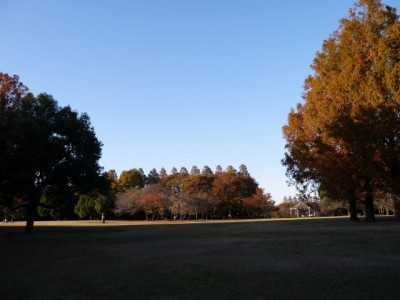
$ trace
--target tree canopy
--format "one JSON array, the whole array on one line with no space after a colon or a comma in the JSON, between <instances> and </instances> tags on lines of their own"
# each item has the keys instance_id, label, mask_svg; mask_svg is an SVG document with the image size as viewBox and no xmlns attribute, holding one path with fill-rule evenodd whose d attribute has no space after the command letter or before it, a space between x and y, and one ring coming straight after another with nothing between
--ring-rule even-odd
<instances>
[{"instance_id":1,"label":"tree canopy","mask_svg":"<svg viewBox=\"0 0 400 300\"><path fill-rule=\"evenodd\" d=\"M130 169L132 170L124 171L122 172L117 182L118 182L118 188L120 191L124 191L130 188L135 187L141 188L145 185L145 181L142 172L136 169Z\"/></svg>"},{"instance_id":2,"label":"tree canopy","mask_svg":"<svg viewBox=\"0 0 400 300\"><path fill-rule=\"evenodd\" d=\"M37 216L37 207L54 207L65 205L65 200L75 195L87 192L97 185L101 169L98 163L101 156L101 144L96 137L87 114L78 114L68 106L60 107L53 97L47 94L41 94L36 97L30 93L25 95L26 88L19 83L16 76L11 78L1 74L1 93L3 93L3 87L10 84L14 85L14 89L5 89L16 95L1 95L2 102L5 98L9 102L3 106L3 112L0 125L0 196L1 205L13 209L23 209L27 220L26 232L32 232L34 221Z\"/></svg>"},{"instance_id":3,"label":"tree canopy","mask_svg":"<svg viewBox=\"0 0 400 300\"><path fill-rule=\"evenodd\" d=\"M28 89L23 83L19 82L19 78L17 75L11 76L5 73L0 73L0 120L3 121L5 117L6 112L10 110L17 109L21 104L21 99L25 96L28 91Z\"/></svg>"},{"instance_id":4,"label":"tree canopy","mask_svg":"<svg viewBox=\"0 0 400 300\"><path fill-rule=\"evenodd\" d=\"M200 216L204 218L251 217L266 217L275 209L270 195L258 187L258 183L248 174L246 166L242 165L242 170L238 172L231 166L225 173L222 169L219 173L214 174L208 166L203 166L203 172L199 174L199 170L195 165L191 174L173 172L172 174L163 176L159 182L151 183L142 188L130 188L116 196L115 211L117 215L145 215L147 219L155 219L166 216L183 219ZM181 170L187 170L183 166Z\"/></svg>"},{"instance_id":5,"label":"tree canopy","mask_svg":"<svg viewBox=\"0 0 400 300\"><path fill-rule=\"evenodd\" d=\"M356 219L355 210L356 201L361 201L365 207L368 221L374 221L374 212L373 199L377 192L382 190L400 195L400 76L400 27L399 18L394 8L382 4L380 0L360 0L350 12L348 17L341 20L338 29L323 42L322 50L317 53L312 65L314 73L305 80L303 99L304 103L298 104L296 109L290 112L287 125L283 128L287 151L283 160L290 181L303 191L321 189L333 199L347 199L352 207L352 219Z\"/></svg>"},{"instance_id":6,"label":"tree canopy","mask_svg":"<svg viewBox=\"0 0 400 300\"><path fill-rule=\"evenodd\" d=\"M159 173L153 167L147 176L141 168L124 171L118 176L114 169L104 173L98 163L101 156L101 142L97 139L88 115L78 113L68 106L63 107L58 105L51 95L44 93L35 96L20 82L18 77L0 73L0 209L7 214L17 214L27 220L26 233L32 232L35 220L39 217L54 218L74 217L73 213L82 218L94 218L113 209L118 214L140 214L148 219L155 219L170 216L188 218L201 216L218 218L266 216L273 206L270 195L259 188L257 183L249 174L245 165L241 165L238 171L230 165L224 172L221 166L217 166L215 175L209 166L203 166L202 171L195 165L189 171L183 166L179 172L173 167L169 176L163 167Z\"/></svg>"}]
</instances>

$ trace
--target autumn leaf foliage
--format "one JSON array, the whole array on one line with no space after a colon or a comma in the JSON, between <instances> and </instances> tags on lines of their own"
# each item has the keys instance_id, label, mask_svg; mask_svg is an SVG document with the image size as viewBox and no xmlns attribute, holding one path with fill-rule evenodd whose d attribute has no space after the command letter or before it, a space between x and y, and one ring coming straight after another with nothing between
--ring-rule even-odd
<instances>
[{"instance_id":1,"label":"autumn leaf foliage","mask_svg":"<svg viewBox=\"0 0 400 300\"><path fill-rule=\"evenodd\" d=\"M400 29L399 18L394 8L385 5L379 0L360 0L350 11L348 17L341 20L338 29L323 42L321 51L317 53L311 67L314 73L305 80L303 102L290 112L287 123L283 128L287 151L283 160L290 182L294 183L303 192L322 189L333 199L346 198L354 209L356 201L360 201L365 207L368 221L374 221L373 199L377 192L382 190L400 195L400 42Z\"/></svg>"},{"instance_id":2,"label":"autumn leaf foliage","mask_svg":"<svg viewBox=\"0 0 400 300\"><path fill-rule=\"evenodd\" d=\"M230 166L224 172L220 166L214 174L208 166L204 167L202 173L195 165L191 170L191 174L187 173L186 168L181 168L180 174L175 170L169 175L165 174L159 182L148 184L143 188L133 187L117 194L115 214L119 215L132 216L144 214L147 220L167 217L184 219L193 218L215 218L246 217L268 217L270 212L275 209L270 195L258 187L258 183L250 176L245 165L242 165L239 171Z\"/></svg>"}]
</instances>

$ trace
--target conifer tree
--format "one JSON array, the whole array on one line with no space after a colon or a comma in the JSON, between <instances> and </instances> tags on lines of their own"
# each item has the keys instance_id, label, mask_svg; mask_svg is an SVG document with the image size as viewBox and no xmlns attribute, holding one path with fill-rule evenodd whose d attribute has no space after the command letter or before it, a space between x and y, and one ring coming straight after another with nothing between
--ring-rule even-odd
<instances>
[{"instance_id":1,"label":"conifer tree","mask_svg":"<svg viewBox=\"0 0 400 300\"><path fill-rule=\"evenodd\" d=\"M348 17L341 20L339 28L323 43L322 50L317 53L312 65L314 73L306 79L304 87L304 103L298 104L296 109L290 112L287 125L282 129L287 142L286 147L287 151L283 163L287 168L287 173L291 181L296 183L302 191L323 189L331 198L347 198L351 208L351 218L356 219L356 200L362 201L366 209L366 221L375 221L373 201L374 194L380 189L400 195L400 79L400 28L399 19L395 9L385 5L379 0L360 0L350 12Z\"/></svg>"},{"instance_id":2,"label":"conifer tree","mask_svg":"<svg viewBox=\"0 0 400 300\"><path fill-rule=\"evenodd\" d=\"M154 168L152 169L151 169L147 177L147 181L146 184L149 185L155 184L159 182L160 180L160 176L155 168Z\"/></svg>"},{"instance_id":3,"label":"conifer tree","mask_svg":"<svg viewBox=\"0 0 400 300\"><path fill-rule=\"evenodd\" d=\"M159 175L161 179L166 178L168 176L167 173L166 169L162 167L160 170L160 171Z\"/></svg>"},{"instance_id":4,"label":"conifer tree","mask_svg":"<svg viewBox=\"0 0 400 300\"><path fill-rule=\"evenodd\" d=\"M190 175L193 176L200 175L200 171L197 166L193 166L191 170Z\"/></svg>"},{"instance_id":5,"label":"conifer tree","mask_svg":"<svg viewBox=\"0 0 400 300\"><path fill-rule=\"evenodd\" d=\"M189 174L188 169L187 171L186 167L182 167L180 170L180 174L183 176L188 176Z\"/></svg>"}]
</instances>

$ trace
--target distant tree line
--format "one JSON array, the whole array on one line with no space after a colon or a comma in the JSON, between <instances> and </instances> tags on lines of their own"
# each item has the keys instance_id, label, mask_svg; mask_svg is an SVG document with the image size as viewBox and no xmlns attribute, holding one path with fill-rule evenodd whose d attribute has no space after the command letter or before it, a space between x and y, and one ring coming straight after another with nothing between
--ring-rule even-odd
<instances>
[{"instance_id":1,"label":"distant tree line","mask_svg":"<svg viewBox=\"0 0 400 300\"><path fill-rule=\"evenodd\" d=\"M190 173L184 166L178 171L174 166L169 175L163 167L159 173L153 168L146 177L142 169L133 169L122 172L118 179L114 170L108 173L113 182L113 187L116 191L115 214L119 216L149 219L153 220L163 218L173 219L242 218L269 217L274 209L274 202L271 198L270 194L266 193L259 187L257 182L249 174L245 165L241 165L238 171L229 165L224 172L221 166L217 166L215 173L208 166L204 166L201 172L197 166L192 166Z\"/></svg>"},{"instance_id":2,"label":"distant tree line","mask_svg":"<svg viewBox=\"0 0 400 300\"><path fill-rule=\"evenodd\" d=\"M315 196L313 197L304 197L304 195L297 196L285 196L282 201L282 202L276 205L276 210L273 214L273 217L280 218L287 218L291 217L290 212L290 208L291 208L300 202L303 202L311 208L313 216L319 217L332 216L350 216L350 207L348 201L342 201L329 199L328 197L324 197L320 198ZM376 212L381 215L394 215L393 199L390 199L390 195L379 195L374 202ZM362 202L358 202L357 205L357 214L363 216L367 215Z\"/></svg>"},{"instance_id":3,"label":"distant tree line","mask_svg":"<svg viewBox=\"0 0 400 300\"><path fill-rule=\"evenodd\" d=\"M119 177L114 170L103 172L98 163L101 156L101 143L96 136L88 115L78 113L68 106L60 106L51 95L44 93L34 96L19 80L19 76L0 73L0 216L4 218L26 219L26 233L32 232L35 220L42 219L50 219L97 218L101 215L149 219L172 218L186 219L193 218L221 218L268 217L275 207L270 195L259 188L258 183L250 176L245 165L241 165L237 171L231 165L224 171L219 165L214 173L207 165L201 171L194 165L189 172L184 166L179 171L174 167L169 175L163 167L159 172L153 168L146 176L141 168L122 171Z\"/></svg>"}]
</instances>

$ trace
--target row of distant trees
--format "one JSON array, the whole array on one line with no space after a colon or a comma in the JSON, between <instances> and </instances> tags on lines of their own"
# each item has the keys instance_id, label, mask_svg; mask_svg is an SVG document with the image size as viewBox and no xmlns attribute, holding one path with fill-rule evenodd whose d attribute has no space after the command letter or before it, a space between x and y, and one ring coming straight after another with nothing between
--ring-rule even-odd
<instances>
[{"instance_id":1,"label":"row of distant trees","mask_svg":"<svg viewBox=\"0 0 400 300\"><path fill-rule=\"evenodd\" d=\"M250 176L245 165L240 165L238 171L229 165L224 171L219 165L214 172L206 165L201 171L195 165L189 171L183 166L179 171L174 167L168 175L164 167L158 172L154 168L146 176L141 168L124 171L118 176L115 171L103 172L98 162L101 156L101 143L96 136L87 114L79 114L68 106L59 106L52 96L44 93L34 96L19 80L19 76L0 73L0 215L4 218L27 219L26 232L32 232L34 223L38 218L71 219L77 215L81 218L97 218L102 214L151 219L169 217L183 218L198 218L267 217L273 209L273 202L270 195L259 188L258 183Z\"/></svg>"},{"instance_id":2,"label":"row of distant trees","mask_svg":"<svg viewBox=\"0 0 400 300\"><path fill-rule=\"evenodd\" d=\"M224 171L221 166L217 166L215 173L206 165L201 171L197 166L193 166L189 172L184 166L179 171L174 167L168 175L163 167L159 173L153 168L146 177L141 169L132 169L121 173L120 177L116 178L115 171L109 171L109 176L113 181L113 188L117 191L115 203L115 214L119 216L151 219L170 218L178 219L217 218L268 217L274 209L274 202L269 194L264 192L250 175L245 165L241 165L238 170L229 165Z\"/></svg>"},{"instance_id":3,"label":"row of distant trees","mask_svg":"<svg viewBox=\"0 0 400 300\"><path fill-rule=\"evenodd\" d=\"M159 173L154 167L146 176L142 168L126 170L121 173L119 178L115 170L111 170L107 172L107 176L116 192L120 192L133 187L137 188L141 188L147 185L155 184L169 176L165 168L162 167ZM209 176L215 175L209 166L204 166L201 172L197 166L193 166L189 172L186 167L182 167L179 172L176 167L171 168L170 176L181 175L184 177L191 175L192 176L198 175ZM243 164L239 166L239 170L234 169L234 167L230 165L226 168L226 172L241 175L248 176L250 175L248 171L246 166ZM215 169L215 174L220 174L224 172L223 168L219 165Z\"/></svg>"},{"instance_id":4,"label":"row of distant trees","mask_svg":"<svg viewBox=\"0 0 400 300\"><path fill-rule=\"evenodd\" d=\"M331 199L327 197L310 197L298 196L290 197L285 196L282 201L282 202L277 205L272 216L278 218L286 218L290 217L290 209L299 202L303 202L309 206L313 215L316 216L350 216L350 206L348 202L344 200L340 201ZM393 215L395 210L391 196L392 195L381 195L374 200L374 212L381 215ZM357 214L365 216L366 214L366 209L362 202L359 202L356 208Z\"/></svg>"}]
</instances>

